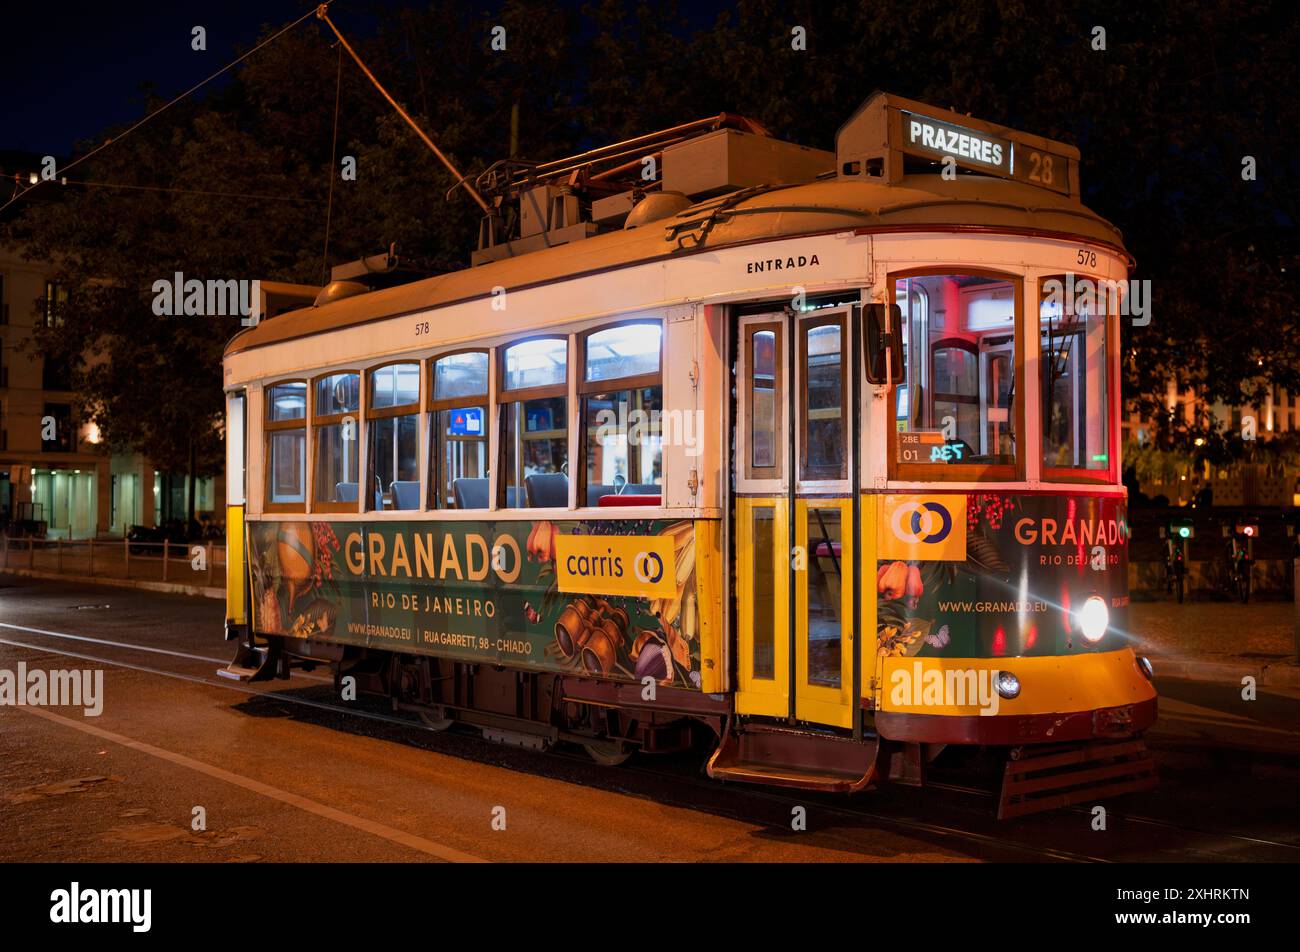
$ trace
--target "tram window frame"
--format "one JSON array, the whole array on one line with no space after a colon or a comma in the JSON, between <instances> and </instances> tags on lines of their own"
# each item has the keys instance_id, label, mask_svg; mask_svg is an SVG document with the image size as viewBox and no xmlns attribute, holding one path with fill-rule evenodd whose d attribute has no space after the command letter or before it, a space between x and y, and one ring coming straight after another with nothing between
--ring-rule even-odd
<instances>
[{"instance_id":1,"label":"tram window frame","mask_svg":"<svg viewBox=\"0 0 1300 952\"><path fill-rule=\"evenodd\" d=\"M359 512L362 482L361 475L361 455L364 449L361 434L363 374L359 369L345 368L330 370L316 375L308 380L308 398L310 429L308 436L311 477L310 484L311 512ZM316 484L316 479L322 430L326 427L340 425L350 416L353 418L357 460L358 501L351 503L325 500L318 498L319 488ZM358 396L356 409L339 413L322 415L317 413L317 385L321 380L354 374L357 378Z\"/></svg>"},{"instance_id":2,"label":"tram window frame","mask_svg":"<svg viewBox=\"0 0 1300 952\"><path fill-rule=\"evenodd\" d=\"M443 477L443 463L439 432L439 415L442 411L482 407L484 412L482 439L486 442L485 461L488 479L492 474L491 423L494 406L492 395L493 347L474 346L440 352L427 359L426 377L428 418L427 425L427 444L429 448L429 461L427 469L428 483L426 490L427 507L431 511L489 511L490 502L481 509L459 510L450 498L445 506L440 496ZM472 353L485 355L487 365L487 378L483 393L436 399L436 370L438 362L444 359Z\"/></svg>"},{"instance_id":3,"label":"tram window frame","mask_svg":"<svg viewBox=\"0 0 1300 952\"><path fill-rule=\"evenodd\" d=\"M1063 467L1049 466L1046 459L1049 391L1043 376L1046 372L1042 342L1041 309L1044 298L1044 287L1048 281L1058 280L1066 287L1067 275L1062 273L1043 274L1037 278L1037 308L1035 312L1035 331L1038 335L1040 355L1040 378L1038 382L1040 428L1038 452L1043 458L1040 462L1042 480L1048 482L1111 484L1118 482L1116 466L1119 448L1116 403L1120 380L1119 353L1120 331L1117 309L1107 306L1105 315L1104 370L1102 378L1106 387L1106 406L1101 418L1106 429L1107 465L1103 468ZM1075 280L1104 281L1100 276L1074 274ZM1091 394L1086 394L1084 403L1090 403Z\"/></svg>"},{"instance_id":4,"label":"tram window frame","mask_svg":"<svg viewBox=\"0 0 1300 952\"><path fill-rule=\"evenodd\" d=\"M1025 302L1025 274L975 267L959 263L888 272L886 279L890 305L897 305L897 282L907 278L952 276L985 278L1010 284L1013 298L1014 416L1015 435L1013 463L899 463L897 448L897 432L892 415L887 428L889 444L886 449L888 480L903 482L1024 482L1030 441L1026 429L1026 400L1030 397L1025 381L1027 324ZM889 407L895 407L900 386L907 386L910 394L915 392L914 382L907 378L910 361L904 360L904 378L894 381L890 389ZM908 320L909 309L900 306L903 320ZM901 326L897 337L902 339Z\"/></svg>"},{"instance_id":5,"label":"tram window frame","mask_svg":"<svg viewBox=\"0 0 1300 952\"><path fill-rule=\"evenodd\" d=\"M660 480L658 486L661 507L664 498L665 480L664 464L666 457L662 444L662 421L665 410L664 403L663 369L666 358L667 337L665 320L655 317L632 317L608 322L585 329L576 335L576 373L578 408L580 458L578 468L578 508L596 508L587 504L588 482L589 444L587 430L587 406L589 398L596 395L655 388L659 389L660 425ZM659 327L660 332L658 372L588 381L588 343L591 336L616 328L638 325ZM629 475L632 471L631 450L629 445ZM637 484L628 476L628 484Z\"/></svg>"},{"instance_id":6,"label":"tram window frame","mask_svg":"<svg viewBox=\"0 0 1300 952\"><path fill-rule=\"evenodd\" d=\"M263 468L264 499L262 509L268 513L306 513L307 501L310 495L308 449L310 438L310 400L311 382L305 378L286 378L267 383L263 386L262 441L264 449ZM275 434L293 430L302 430L301 479L303 501L274 501L273 482L274 472L272 448ZM275 389L292 384L302 384L304 388L304 404L302 417L285 420L272 420L274 402L272 395Z\"/></svg>"},{"instance_id":7,"label":"tram window frame","mask_svg":"<svg viewBox=\"0 0 1300 952\"><path fill-rule=\"evenodd\" d=\"M843 482L848 479L850 443L849 417L852 399L849 376L848 322L849 310L839 310L822 316L800 315L795 324L796 373L798 382L796 392L803 395L796 401L799 431L798 483L802 484ZM807 347L808 337L813 330L826 326L838 326L840 333L839 361L840 365L840 420L841 460L836 472L809 469L809 416Z\"/></svg>"},{"instance_id":8,"label":"tram window frame","mask_svg":"<svg viewBox=\"0 0 1300 952\"><path fill-rule=\"evenodd\" d=\"M498 475L494 487L497 510L511 512L527 512L531 507L527 504L526 484L522 482L516 488L523 505L510 506L508 492L513 474L507 471L507 459L512 435L508 432L511 404L543 399L563 398L565 402L563 426L565 451L565 459L561 470L567 477L572 470L572 438L570 390L574 360L574 337L568 333L543 332L510 339L497 345L496 363L497 383L495 404L490 408L494 412L499 411L498 444L495 469ZM565 377L560 383L513 389L508 389L507 363L510 350L518 345L541 340L563 341L565 345Z\"/></svg>"},{"instance_id":9,"label":"tram window frame","mask_svg":"<svg viewBox=\"0 0 1300 952\"><path fill-rule=\"evenodd\" d=\"M401 510L391 505L379 508L374 507L374 488L376 477L376 461L372 452L373 422L378 420L412 415L416 417L416 451L415 470L421 486L418 498L424 500L425 485L420 442L421 421L425 412L426 392L423 361L416 357L402 357L366 368L362 401L366 426L364 451L366 463L364 484L359 486L360 510L364 512L418 512L422 509ZM375 407L373 396L374 380L377 373L390 367L407 365L416 367L417 397L416 402L387 407ZM381 504L384 494L391 494L391 487L381 486Z\"/></svg>"}]
</instances>

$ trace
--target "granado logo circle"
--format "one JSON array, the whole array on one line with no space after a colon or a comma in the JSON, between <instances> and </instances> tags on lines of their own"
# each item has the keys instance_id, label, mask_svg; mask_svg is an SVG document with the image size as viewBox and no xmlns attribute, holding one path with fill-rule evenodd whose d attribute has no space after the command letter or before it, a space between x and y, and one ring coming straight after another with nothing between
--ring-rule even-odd
<instances>
[{"instance_id":1,"label":"granado logo circle","mask_svg":"<svg viewBox=\"0 0 1300 952\"><path fill-rule=\"evenodd\" d=\"M657 584L664 576L664 564L662 558L657 553L644 551L637 554L633 563L635 575L638 581L644 584Z\"/></svg>"},{"instance_id":2,"label":"granado logo circle","mask_svg":"<svg viewBox=\"0 0 1300 952\"><path fill-rule=\"evenodd\" d=\"M952 516L944 506L934 502L906 503L898 506L894 511L891 521L891 528L895 536L904 542L910 544L921 543L938 544L948 537L953 527ZM909 515L910 519L905 528L903 519Z\"/></svg>"}]
</instances>

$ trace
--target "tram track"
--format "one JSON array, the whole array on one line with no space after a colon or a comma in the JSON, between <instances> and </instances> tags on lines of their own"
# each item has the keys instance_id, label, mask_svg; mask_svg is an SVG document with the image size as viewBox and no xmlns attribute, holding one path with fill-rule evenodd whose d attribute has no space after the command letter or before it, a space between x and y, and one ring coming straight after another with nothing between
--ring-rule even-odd
<instances>
[{"instance_id":1,"label":"tram track","mask_svg":"<svg viewBox=\"0 0 1300 952\"><path fill-rule=\"evenodd\" d=\"M696 792L715 794L725 790L729 800L814 808L824 814L855 822L870 821L884 827L966 842L987 849L1061 862L1112 863L1113 859L1008 838L896 813L883 813L849 805L829 803L824 796L811 792L801 798L757 786L719 783L680 773L638 765L625 765L611 769L608 786L635 797L645 794L619 787L616 778L630 774L661 785L670 784L682 790L673 805L689 809L700 809ZM433 735L441 733L424 726L417 719L336 704L269 689L258 689L215 677L172 670L50 646L0 637L0 644L92 662L285 703L328 714L341 715ZM97 645L112 650L147 653L189 661L225 665L223 660L203 655L43 629L0 623L0 629L23 631L40 636ZM1155 818L1116 813L1116 818L1180 833L1228 839L1248 844L1294 851L1300 846L1226 831L1189 827ZM943 782L929 782L927 788L986 799L991 796L987 790ZM560 749L547 752L546 757L588 767L596 766L585 756ZM754 816L738 810L709 808L709 812L742 822L754 823ZM330 683L331 679L296 671L295 675L320 683ZM954 804L947 804L975 818L974 812ZM1075 807L1069 812L1086 813L1085 809Z\"/></svg>"}]
</instances>

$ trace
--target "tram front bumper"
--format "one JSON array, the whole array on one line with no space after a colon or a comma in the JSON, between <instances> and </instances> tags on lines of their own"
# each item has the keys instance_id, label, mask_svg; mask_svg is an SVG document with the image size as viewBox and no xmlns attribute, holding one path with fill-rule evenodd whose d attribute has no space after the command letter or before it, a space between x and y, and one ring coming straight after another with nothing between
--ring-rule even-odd
<instances>
[{"instance_id":1,"label":"tram front bumper","mask_svg":"<svg viewBox=\"0 0 1300 952\"><path fill-rule=\"evenodd\" d=\"M895 742L1010 746L1121 737L1142 733L1154 723L1157 713L1157 692L1130 647L1114 651L1072 655L982 659L882 658L875 707L875 727L880 736ZM952 703L954 699L943 695L944 688L964 677L968 685L991 681L1000 670L1015 673L1023 689L1013 698L969 698L969 703Z\"/></svg>"}]
</instances>

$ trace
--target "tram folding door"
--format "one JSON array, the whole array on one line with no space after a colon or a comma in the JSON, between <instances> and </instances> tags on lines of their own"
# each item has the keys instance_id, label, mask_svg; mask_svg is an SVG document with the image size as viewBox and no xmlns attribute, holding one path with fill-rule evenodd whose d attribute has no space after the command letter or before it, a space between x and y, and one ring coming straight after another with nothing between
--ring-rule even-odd
<instances>
[{"instance_id":1,"label":"tram folding door","mask_svg":"<svg viewBox=\"0 0 1300 952\"><path fill-rule=\"evenodd\" d=\"M851 727L854 652L852 614L856 554L853 550L853 508L849 482L851 381L849 354L850 310L845 307L792 315L780 312L739 318L737 326L734 528L736 575L737 712L842 727Z\"/></svg>"}]
</instances>

